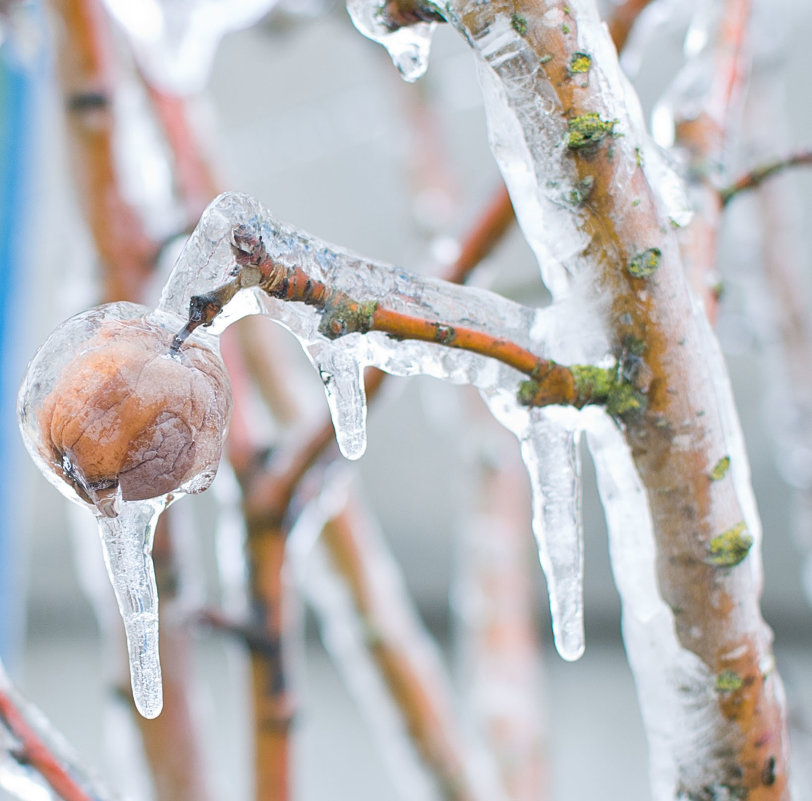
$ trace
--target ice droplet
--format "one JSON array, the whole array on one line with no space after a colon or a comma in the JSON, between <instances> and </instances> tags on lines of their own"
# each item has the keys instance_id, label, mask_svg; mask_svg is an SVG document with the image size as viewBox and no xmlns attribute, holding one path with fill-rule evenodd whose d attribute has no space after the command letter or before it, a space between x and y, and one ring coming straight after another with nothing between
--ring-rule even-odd
<instances>
[{"instance_id":1,"label":"ice droplet","mask_svg":"<svg viewBox=\"0 0 812 801\"><path fill-rule=\"evenodd\" d=\"M393 30L383 21L384 5L378 0L348 0L347 9L355 27L366 37L382 45L388 52L395 66L406 81L415 83L427 70L433 32L437 23L429 22L421 22Z\"/></svg>"},{"instance_id":2,"label":"ice droplet","mask_svg":"<svg viewBox=\"0 0 812 801\"><path fill-rule=\"evenodd\" d=\"M98 516L98 528L106 566L124 625L128 651L133 698L137 709L145 718L154 718L160 713L163 703L158 644L158 598L151 552L158 518L165 505L162 501L121 502L116 517Z\"/></svg>"},{"instance_id":3,"label":"ice droplet","mask_svg":"<svg viewBox=\"0 0 812 801\"><path fill-rule=\"evenodd\" d=\"M352 353L342 348L312 346L310 353L324 386L327 401L334 427L337 443L341 452L347 459L356 460L363 456L366 449L366 424L367 408L364 387L363 366Z\"/></svg>"}]
</instances>

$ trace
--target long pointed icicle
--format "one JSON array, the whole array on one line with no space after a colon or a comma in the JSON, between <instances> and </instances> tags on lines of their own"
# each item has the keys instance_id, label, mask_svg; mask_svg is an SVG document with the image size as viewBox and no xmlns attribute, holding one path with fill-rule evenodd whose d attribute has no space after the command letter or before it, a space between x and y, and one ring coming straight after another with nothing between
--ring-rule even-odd
<instances>
[{"instance_id":1,"label":"long pointed icicle","mask_svg":"<svg viewBox=\"0 0 812 801\"><path fill-rule=\"evenodd\" d=\"M570 661L580 659L584 650L583 595L583 537L580 503L580 461L578 453L579 430L576 426L563 425L552 416L541 413L541 420L534 425L532 431L521 443L522 457L528 469L533 493L533 530L538 545L539 557L547 581L555 645L561 657Z\"/></svg>"},{"instance_id":2,"label":"long pointed icicle","mask_svg":"<svg viewBox=\"0 0 812 801\"><path fill-rule=\"evenodd\" d=\"M98 517L98 523L104 558L124 625L128 649L133 698L136 708L144 717L153 718L160 714L163 704L160 663L158 653L158 596L151 554L156 525L162 507L148 502L123 504L117 517Z\"/></svg>"}]
</instances>

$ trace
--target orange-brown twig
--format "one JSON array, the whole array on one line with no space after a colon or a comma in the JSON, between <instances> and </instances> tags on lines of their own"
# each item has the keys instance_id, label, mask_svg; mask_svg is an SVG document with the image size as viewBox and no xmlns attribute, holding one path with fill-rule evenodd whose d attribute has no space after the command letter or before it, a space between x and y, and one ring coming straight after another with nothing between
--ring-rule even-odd
<instances>
[{"instance_id":1,"label":"orange-brown twig","mask_svg":"<svg viewBox=\"0 0 812 801\"><path fill-rule=\"evenodd\" d=\"M541 656L536 610L537 601L533 578L538 566L530 536L530 504L523 467L510 434L499 428L476 397L475 418L466 422L486 429L485 443L476 464L476 497L460 535L454 606L458 613L459 667L470 716L494 758L510 801L538 801L550 795L543 739L543 719L540 682Z\"/></svg>"},{"instance_id":2,"label":"orange-brown twig","mask_svg":"<svg viewBox=\"0 0 812 801\"><path fill-rule=\"evenodd\" d=\"M114 144L116 129L120 124L113 107L116 79L109 24L99 0L52 0L52 5L62 21L62 32L58 52L60 67L58 72L62 85L79 196L102 264L103 294L108 301L139 298L153 270L157 246L149 237L137 212L124 197L119 183Z\"/></svg>"},{"instance_id":3,"label":"orange-brown twig","mask_svg":"<svg viewBox=\"0 0 812 801\"><path fill-rule=\"evenodd\" d=\"M388 687L397 706L403 712L405 725L418 751L440 783L445 798L456 801L472 801L476 797L465 776L466 770L455 734L451 709L425 655L421 650L408 615L404 615L403 605L396 588L382 578L387 573L377 570L382 556L368 521L364 519L356 503L351 502L342 513L326 524L322 536L334 566L347 585L356 611L363 625L370 654Z\"/></svg>"},{"instance_id":4,"label":"orange-brown twig","mask_svg":"<svg viewBox=\"0 0 812 801\"><path fill-rule=\"evenodd\" d=\"M28 765L39 773L57 795L64 801L96 801L72 774L66 765L40 735L16 700L3 685L0 689L0 720L20 745L13 753L14 758L22 765Z\"/></svg>"},{"instance_id":5,"label":"orange-brown twig","mask_svg":"<svg viewBox=\"0 0 812 801\"><path fill-rule=\"evenodd\" d=\"M718 302L717 240L723 200L712 181L712 172L722 163L725 141L734 107L747 71L747 57L745 41L750 15L750 0L725 0L723 20L715 40L711 44L713 60L712 79L701 103L699 114L694 111L695 99L691 99L687 110L677 107L675 111L676 122L675 143L689 154L689 173L692 177L691 188L695 217L681 235L680 242L687 273L697 295L703 299L709 319L715 319Z\"/></svg>"},{"instance_id":6,"label":"orange-brown twig","mask_svg":"<svg viewBox=\"0 0 812 801\"><path fill-rule=\"evenodd\" d=\"M173 173L178 193L185 207L187 218L191 224L200 217L208 204L218 193L218 182L209 159L205 155L198 136L193 129L190 119L190 100L159 89L142 74L142 79L156 116L161 126L173 160Z\"/></svg>"},{"instance_id":7,"label":"orange-brown twig","mask_svg":"<svg viewBox=\"0 0 812 801\"><path fill-rule=\"evenodd\" d=\"M290 796L290 731L295 711L295 700L290 690L285 661L287 631L283 574L286 534L281 517L252 514L249 506L258 475L264 474L262 459L263 450L257 444L255 431L250 422L247 406L249 379L238 343L231 337L225 337L223 345L232 380L234 401L231 433L228 443L228 455L242 488L244 517L248 534L246 548L251 613L247 623L233 624L217 613L207 613L203 620L238 637L248 649L251 674L253 728L255 797L257 801L286 801Z\"/></svg>"},{"instance_id":8,"label":"orange-brown twig","mask_svg":"<svg viewBox=\"0 0 812 801\"><path fill-rule=\"evenodd\" d=\"M255 798L259 801L287 801L290 797L290 742L289 731L293 721L294 704L285 667L285 651L283 643L286 632L283 573L286 537L282 528L262 524L248 526L248 552L252 616L250 624L252 635L248 640L252 678L255 746Z\"/></svg>"},{"instance_id":9,"label":"orange-brown twig","mask_svg":"<svg viewBox=\"0 0 812 801\"><path fill-rule=\"evenodd\" d=\"M650 4L651 0L622 0L624 1L614 5L608 23L610 35L619 53L624 47L635 22L644 9Z\"/></svg>"},{"instance_id":10,"label":"orange-brown twig","mask_svg":"<svg viewBox=\"0 0 812 801\"><path fill-rule=\"evenodd\" d=\"M261 239L242 225L237 225L232 234L237 265L242 268L250 267L260 272L259 288L272 297L313 307L321 312L319 330L328 340L354 333L382 332L395 340L413 340L433 343L490 357L528 376L530 380L517 389L522 404L538 406L560 404L581 407L588 404L606 404L612 413L609 391L615 387L612 370L602 369L604 381L595 381L596 373L590 373L589 381L579 380L584 374L584 367L568 367L537 355L513 341L486 331L418 317L387 308L381 302L355 298L312 277L300 265L288 267L270 258ZM205 294L191 297L188 323L173 339L172 348L175 352L198 326L210 324L242 287L242 275L239 271L232 281Z\"/></svg>"},{"instance_id":11,"label":"orange-brown twig","mask_svg":"<svg viewBox=\"0 0 812 801\"><path fill-rule=\"evenodd\" d=\"M797 166L812 166L812 150L805 149L756 168L741 176L735 181L719 191L722 204L727 205L731 200L742 192L759 187L767 179L781 173L785 170Z\"/></svg>"}]
</instances>

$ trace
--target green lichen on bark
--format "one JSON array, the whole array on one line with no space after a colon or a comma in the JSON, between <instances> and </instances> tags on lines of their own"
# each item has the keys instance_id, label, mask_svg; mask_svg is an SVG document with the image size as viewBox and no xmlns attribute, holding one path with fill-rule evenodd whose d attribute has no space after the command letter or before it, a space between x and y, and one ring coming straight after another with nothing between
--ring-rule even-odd
<instances>
[{"instance_id":1,"label":"green lichen on bark","mask_svg":"<svg viewBox=\"0 0 812 801\"><path fill-rule=\"evenodd\" d=\"M743 679L739 674L731 670L724 670L716 676L715 689L719 692L732 692L740 689L743 685Z\"/></svg>"},{"instance_id":2,"label":"green lichen on bark","mask_svg":"<svg viewBox=\"0 0 812 801\"><path fill-rule=\"evenodd\" d=\"M528 29L528 24L526 18L515 12L511 17L511 27L521 36L525 36Z\"/></svg>"},{"instance_id":3,"label":"green lichen on bark","mask_svg":"<svg viewBox=\"0 0 812 801\"><path fill-rule=\"evenodd\" d=\"M710 478L714 481L718 481L724 478L729 469L731 461L730 457L726 455L718 460L710 472Z\"/></svg>"},{"instance_id":4,"label":"green lichen on bark","mask_svg":"<svg viewBox=\"0 0 812 801\"><path fill-rule=\"evenodd\" d=\"M598 113L589 112L573 118L569 120L567 145L570 150L590 152L596 150L606 137L614 133L615 120L603 120Z\"/></svg>"},{"instance_id":5,"label":"green lichen on bark","mask_svg":"<svg viewBox=\"0 0 812 801\"><path fill-rule=\"evenodd\" d=\"M613 384L612 371L608 369L589 365L574 365L571 369L574 379L576 395L576 405L580 407L591 402L605 402L609 395Z\"/></svg>"},{"instance_id":6,"label":"green lichen on bark","mask_svg":"<svg viewBox=\"0 0 812 801\"><path fill-rule=\"evenodd\" d=\"M572 54L569 64L569 69L570 73L586 73L591 69L592 59L590 55L583 52L577 51Z\"/></svg>"},{"instance_id":7,"label":"green lichen on bark","mask_svg":"<svg viewBox=\"0 0 812 801\"><path fill-rule=\"evenodd\" d=\"M638 417L646 409L646 396L627 382L617 382L610 392L606 402L606 410L613 417L624 421L628 421Z\"/></svg>"},{"instance_id":8,"label":"green lichen on bark","mask_svg":"<svg viewBox=\"0 0 812 801\"><path fill-rule=\"evenodd\" d=\"M711 539L709 546L709 554L706 560L709 564L724 567L732 567L741 563L747 556L753 544L753 538L747 531L746 524L742 521Z\"/></svg>"},{"instance_id":9,"label":"green lichen on bark","mask_svg":"<svg viewBox=\"0 0 812 801\"><path fill-rule=\"evenodd\" d=\"M604 368L587 365L575 365L570 368L573 375L576 394L576 406L581 407L588 404L596 404L603 405L611 416L621 420L630 420L645 409L645 396L620 375L616 367Z\"/></svg>"},{"instance_id":10,"label":"green lichen on bark","mask_svg":"<svg viewBox=\"0 0 812 801\"><path fill-rule=\"evenodd\" d=\"M656 248L650 248L634 256L627 266L627 271L632 277L639 278L647 278L654 274L659 267L662 254L661 249Z\"/></svg>"}]
</instances>

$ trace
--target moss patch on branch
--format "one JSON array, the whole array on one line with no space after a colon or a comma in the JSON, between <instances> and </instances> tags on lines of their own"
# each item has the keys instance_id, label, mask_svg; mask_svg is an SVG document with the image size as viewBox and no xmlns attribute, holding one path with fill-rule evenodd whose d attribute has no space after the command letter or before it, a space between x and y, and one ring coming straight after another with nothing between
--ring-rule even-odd
<instances>
[{"instance_id":1,"label":"moss patch on branch","mask_svg":"<svg viewBox=\"0 0 812 801\"><path fill-rule=\"evenodd\" d=\"M517 13L514 13L511 18L511 27L521 36L527 35L528 25L526 18Z\"/></svg>"},{"instance_id":2,"label":"moss patch on branch","mask_svg":"<svg viewBox=\"0 0 812 801\"><path fill-rule=\"evenodd\" d=\"M659 267L662 254L661 249L656 248L650 248L634 256L627 266L627 271L632 277L639 278L646 278L654 274Z\"/></svg>"},{"instance_id":3,"label":"moss patch on branch","mask_svg":"<svg viewBox=\"0 0 812 801\"><path fill-rule=\"evenodd\" d=\"M574 390L571 405L581 408L587 405L603 405L610 415L619 420L626 421L632 419L644 411L646 406L646 397L620 374L617 367L606 368L589 365L574 365L566 369L571 376ZM540 406L549 403L550 392L545 382L545 377L529 379L521 383L518 394L519 403L528 406Z\"/></svg>"},{"instance_id":4,"label":"moss patch on branch","mask_svg":"<svg viewBox=\"0 0 812 801\"><path fill-rule=\"evenodd\" d=\"M569 69L570 73L586 73L591 69L592 59L589 54L582 52L576 52L572 54L569 65Z\"/></svg>"},{"instance_id":5,"label":"moss patch on branch","mask_svg":"<svg viewBox=\"0 0 812 801\"><path fill-rule=\"evenodd\" d=\"M718 460L710 472L710 478L714 481L718 481L724 478L729 469L731 461L730 456L726 455Z\"/></svg>"},{"instance_id":6,"label":"moss patch on branch","mask_svg":"<svg viewBox=\"0 0 812 801\"><path fill-rule=\"evenodd\" d=\"M589 112L570 119L568 123L569 128L567 145L570 150L590 152L596 150L606 137L613 134L617 120L601 120L599 113Z\"/></svg>"},{"instance_id":7,"label":"moss patch on branch","mask_svg":"<svg viewBox=\"0 0 812 801\"><path fill-rule=\"evenodd\" d=\"M711 539L709 546L709 554L706 560L709 564L724 567L732 567L738 565L746 558L753 543L753 538L747 531L745 522L742 521Z\"/></svg>"},{"instance_id":8,"label":"moss patch on branch","mask_svg":"<svg viewBox=\"0 0 812 801\"><path fill-rule=\"evenodd\" d=\"M732 692L741 688L744 682L741 675L731 670L725 670L717 675L715 683L715 689L720 692Z\"/></svg>"}]
</instances>

